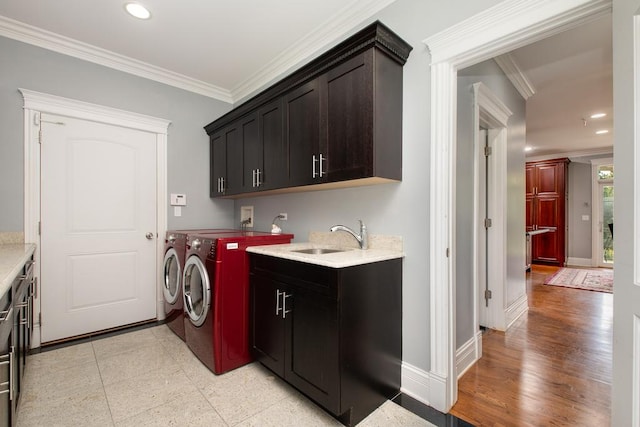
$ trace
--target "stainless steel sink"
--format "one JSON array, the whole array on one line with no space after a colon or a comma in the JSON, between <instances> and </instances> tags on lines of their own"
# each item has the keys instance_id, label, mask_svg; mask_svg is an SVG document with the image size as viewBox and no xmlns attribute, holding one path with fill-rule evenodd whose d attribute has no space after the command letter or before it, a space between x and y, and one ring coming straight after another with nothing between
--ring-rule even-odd
<instances>
[{"instance_id":1,"label":"stainless steel sink","mask_svg":"<svg viewBox=\"0 0 640 427\"><path fill-rule=\"evenodd\" d=\"M317 248L310 248L308 249L294 250L291 252L295 252L307 254L313 254L317 255L333 253L340 252L344 252L347 250L341 249Z\"/></svg>"}]
</instances>

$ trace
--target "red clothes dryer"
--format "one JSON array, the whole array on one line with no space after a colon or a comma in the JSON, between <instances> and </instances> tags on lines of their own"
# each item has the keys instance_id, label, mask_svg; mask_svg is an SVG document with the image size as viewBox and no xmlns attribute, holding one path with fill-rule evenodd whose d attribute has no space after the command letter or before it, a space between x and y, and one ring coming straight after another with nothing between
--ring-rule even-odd
<instances>
[{"instance_id":1,"label":"red clothes dryer","mask_svg":"<svg viewBox=\"0 0 640 427\"><path fill-rule=\"evenodd\" d=\"M289 243L294 236L290 234L275 235L261 232L242 232L237 234L212 234L190 235L187 246L187 253L182 282L184 303L184 323L186 342L191 351L214 373L220 374L249 363L252 359L250 353L248 337L249 333L249 287L248 256L245 250L248 246L252 246Z\"/></svg>"},{"instance_id":2,"label":"red clothes dryer","mask_svg":"<svg viewBox=\"0 0 640 427\"><path fill-rule=\"evenodd\" d=\"M214 232L223 233L237 233L239 230L223 229L196 229L192 230L171 230L166 232L165 243L165 253L163 265L163 285L164 307L167 326L178 336L184 341L185 339L182 288L182 274L186 256L186 250L187 238L189 233L210 233Z\"/></svg>"}]
</instances>

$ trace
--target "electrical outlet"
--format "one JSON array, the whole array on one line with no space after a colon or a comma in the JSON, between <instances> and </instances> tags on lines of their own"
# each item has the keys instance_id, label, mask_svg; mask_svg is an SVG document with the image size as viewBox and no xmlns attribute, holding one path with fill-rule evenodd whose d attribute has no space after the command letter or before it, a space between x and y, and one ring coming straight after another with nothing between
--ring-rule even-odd
<instances>
[{"instance_id":1,"label":"electrical outlet","mask_svg":"<svg viewBox=\"0 0 640 427\"><path fill-rule=\"evenodd\" d=\"M281 220L286 221L288 220L288 214L286 213L280 213L279 215Z\"/></svg>"},{"instance_id":2,"label":"electrical outlet","mask_svg":"<svg viewBox=\"0 0 640 427\"><path fill-rule=\"evenodd\" d=\"M249 228L252 228L254 223L254 207L252 206L242 206L240 212L240 218L241 226Z\"/></svg>"}]
</instances>

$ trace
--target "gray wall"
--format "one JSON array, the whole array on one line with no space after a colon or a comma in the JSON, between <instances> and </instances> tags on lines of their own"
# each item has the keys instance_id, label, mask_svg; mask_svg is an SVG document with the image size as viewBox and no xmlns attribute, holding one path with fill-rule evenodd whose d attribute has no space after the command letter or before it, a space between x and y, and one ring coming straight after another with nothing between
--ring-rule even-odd
<instances>
[{"instance_id":1,"label":"gray wall","mask_svg":"<svg viewBox=\"0 0 640 427\"><path fill-rule=\"evenodd\" d=\"M0 231L22 231L24 214L23 197L23 99L17 88L23 88L171 120L168 132L168 192L186 192L188 205L183 209L181 217L173 217L173 210L168 208L170 228L200 227L228 227L232 224L233 201L212 201L208 195L209 183L208 138L202 127L231 108L229 104L80 60L5 38L0 36L0 51L2 55L0 70L0 127L2 134L0 147Z\"/></svg>"},{"instance_id":2,"label":"gray wall","mask_svg":"<svg viewBox=\"0 0 640 427\"><path fill-rule=\"evenodd\" d=\"M632 357L637 348L637 342L633 339L635 319L630 313L637 312L638 304L637 299L628 297L638 293L634 284L634 267L640 267L635 264L634 233L634 216L636 195L634 193L634 123L636 119L634 112L634 92L633 88L634 76L634 44L633 17L638 14L640 4L639 0L613 0L613 36L614 122L615 216L616 230L627 230L615 233L614 329L613 357L612 426L632 426L632 412L639 402L634 401L633 390L638 385L633 383L635 366L632 362Z\"/></svg>"},{"instance_id":3,"label":"gray wall","mask_svg":"<svg viewBox=\"0 0 640 427\"><path fill-rule=\"evenodd\" d=\"M472 243L474 212L474 180L476 172L474 168L474 128L473 117L474 99L472 85L478 82L484 83L513 113L509 118L507 129L507 239L506 252L507 279L505 301L507 306L515 301L525 293L525 240L524 181L524 148L526 140L525 112L526 106L525 101L493 60L489 60L459 71L458 76L457 123L456 208L456 338L458 347L467 342L474 335L473 278L473 250Z\"/></svg>"},{"instance_id":4,"label":"gray wall","mask_svg":"<svg viewBox=\"0 0 640 427\"><path fill-rule=\"evenodd\" d=\"M591 259L592 239L592 222L593 218L592 205L592 188L591 163L583 163L571 162L568 166L568 192L567 215L567 258ZM582 220L582 215L588 215L589 221Z\"/></svg>"}]
</instances>

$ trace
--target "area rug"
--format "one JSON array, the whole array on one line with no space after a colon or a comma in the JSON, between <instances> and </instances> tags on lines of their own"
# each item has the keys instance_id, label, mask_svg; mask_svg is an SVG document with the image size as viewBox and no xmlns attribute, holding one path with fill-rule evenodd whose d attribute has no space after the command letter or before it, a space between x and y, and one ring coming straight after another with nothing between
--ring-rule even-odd
<instances>
[{"instance_id":1,"label":"area rug","mask_svg":"<svg viewBox=\"0 0 640 427\"><path fill-rule=\"evenodd\" d=\"M586 269L560 268L557 272L550 276L545 280L544 284L558 286L581 289L600 292L612 293L613 283L613 269Z\"/></svg>"}]
</instances>

